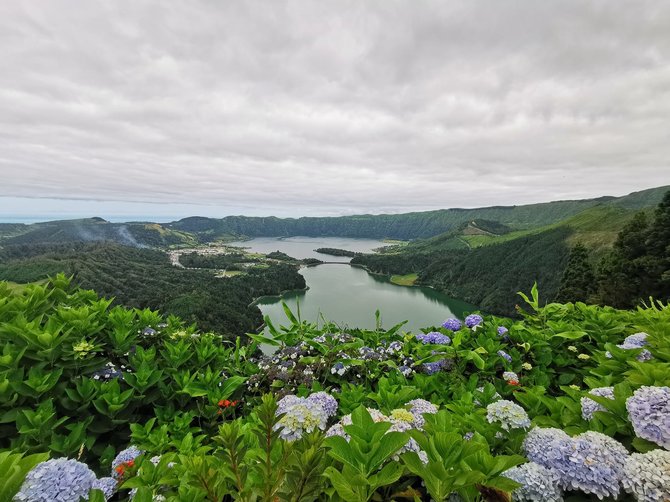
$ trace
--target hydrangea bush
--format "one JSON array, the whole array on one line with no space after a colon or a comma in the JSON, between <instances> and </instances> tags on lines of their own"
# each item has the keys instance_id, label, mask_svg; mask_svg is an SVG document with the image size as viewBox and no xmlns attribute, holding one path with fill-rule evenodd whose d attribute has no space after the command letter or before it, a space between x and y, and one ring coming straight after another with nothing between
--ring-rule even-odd
<instances>
[{"instance_id":1,"label":"hydrangea bush","mask_svg":"<svg viewBox=\"0 0 670 502\"><path fill-rule=\"evenodd\" d=\"M441 499L482 501L498 492L510 493L513 500L544 501L629 498L641 501L670 499L670 370L670 308L660 304L628 312L583 305L540 304L535 290L528 298L528 312L520 307L518 321L473 314L413 333L401 329L344 330L331 322L321 326L296 321L275 332L276 351L259 352L257 336L226 347L217 335L200 334L177 320L166 320L156 313L124 310L92 295L55 284L52 300L28 302L12 297L0 305L2 352L0 360L1 449L23 452L50 451L51 460L24 467L11 495L16 501L87 500L91 489L99 489L105 498L158 500L214 498L220 500L238 493L243 499L281 500L302 487L317 498L336 493L343 500L368 500L406 491L426 501L437 490ZM21 327L25 321L59 323L62 333L51 348L44 348L46 328L36 334ZM0 471L0 487L11 485Z\"/></svg>"}]
</instances>

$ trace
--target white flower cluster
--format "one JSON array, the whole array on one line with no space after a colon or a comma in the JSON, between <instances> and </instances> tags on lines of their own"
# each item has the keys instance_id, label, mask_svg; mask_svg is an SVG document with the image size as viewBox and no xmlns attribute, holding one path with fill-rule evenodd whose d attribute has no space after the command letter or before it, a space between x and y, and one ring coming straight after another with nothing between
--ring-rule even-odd
<instances>
[{"instance_id":1,"label":"white flower cluster","mask_svg":"<svg viewBox=\"0 0 670 502\"><path fill-rule=\"evenodd\" d=\"M499 422L503 429L507 431L511 429L524 428L530 427L530 420L525 410L519 405L508 400L499 400L487 406L487 419L489 423Z\"/></svg>"},{"instance_id":2,"label":"white flower cluster","mask_svg":"<svg viewBox=\"0 0 670 502\"><path fill-rule=\"evenodd\" d=\"M624 475L622 482L625 491L631 494L640 502L653 502L670 500L670 452L662 450L654 450L644 454L636 453L629 456L624 467Z\"/></svg>"}]
</instances>

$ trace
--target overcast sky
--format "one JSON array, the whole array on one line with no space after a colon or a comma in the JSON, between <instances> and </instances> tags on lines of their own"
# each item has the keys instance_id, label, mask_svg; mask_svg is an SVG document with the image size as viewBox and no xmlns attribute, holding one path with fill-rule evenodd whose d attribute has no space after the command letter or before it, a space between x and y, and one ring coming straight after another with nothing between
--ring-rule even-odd
<instances>
[{"instance_id":1,"label":"overcast sky","mask_svg":"<svg viewBox=\"0 0 670 502\"><path fill-rule=\"evenodd\" d=\"M147 216L167 219L196 214L212 216L235 214L295 216L390 212L537 202L621 194L670 183L670 2L656 1L367 1L277 1L5 0L0 2L0 219L35 216Z\"/></svg>"}]
</instances>

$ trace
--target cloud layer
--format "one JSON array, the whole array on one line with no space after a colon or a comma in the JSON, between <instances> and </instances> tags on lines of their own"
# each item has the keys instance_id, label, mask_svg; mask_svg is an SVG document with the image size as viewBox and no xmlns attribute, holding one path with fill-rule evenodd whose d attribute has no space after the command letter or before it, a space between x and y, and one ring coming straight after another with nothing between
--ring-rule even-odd
<instances>
[{"instance_id":1,"label":"cloud layer","mask_svg":"<svg viewBox=\"0 0 670 502\"><path fill-rule=\"evenodd\" d=\"M524 203L622 193L670 183L670 4L654 1L480 1L298 1L53 1L0 2L0 197L78 199L163 204L168 215L170 203L209 206L213 212L287 215L380 212Z\"/></svg>"}]
</instances>

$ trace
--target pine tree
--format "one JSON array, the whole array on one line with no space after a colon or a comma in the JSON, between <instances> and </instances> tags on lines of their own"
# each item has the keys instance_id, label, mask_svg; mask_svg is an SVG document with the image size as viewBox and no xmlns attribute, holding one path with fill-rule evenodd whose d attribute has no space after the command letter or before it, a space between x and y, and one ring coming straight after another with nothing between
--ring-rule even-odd
<instances>
[{"instance_id":1,"label":"pine tree","mask_svg":"<svg viewBox=\"0 0 670 502\"><path fill-rule=\"evenodd\" d=\"M590 252L583 244L579 243L571 249L566 268L563 274L557 295L557 301L564 303L569 302L586 301L595 290L596 282L592 264L590 258Z\"/></svg>"}]
</instances>

